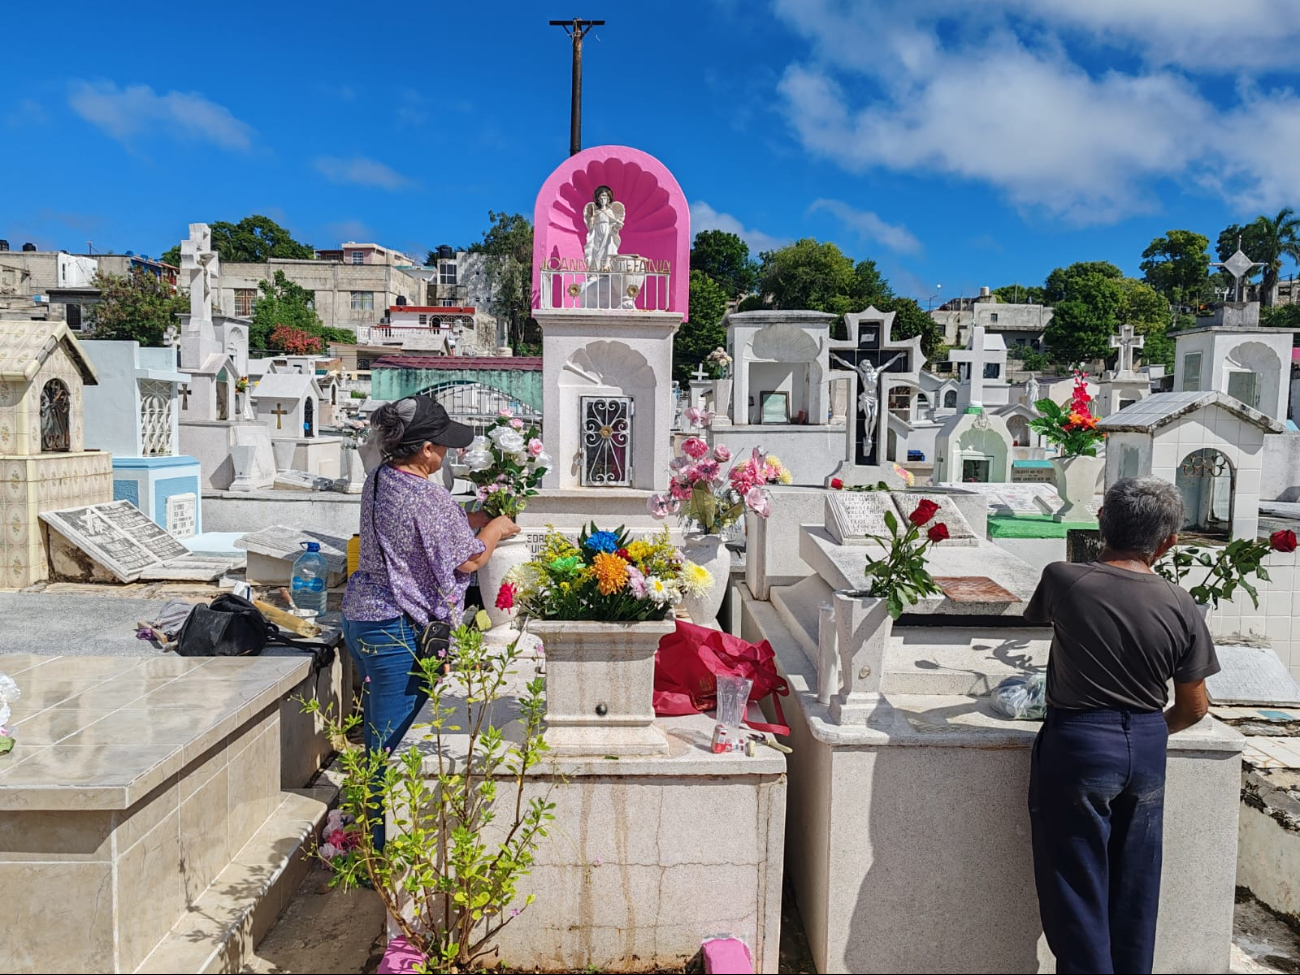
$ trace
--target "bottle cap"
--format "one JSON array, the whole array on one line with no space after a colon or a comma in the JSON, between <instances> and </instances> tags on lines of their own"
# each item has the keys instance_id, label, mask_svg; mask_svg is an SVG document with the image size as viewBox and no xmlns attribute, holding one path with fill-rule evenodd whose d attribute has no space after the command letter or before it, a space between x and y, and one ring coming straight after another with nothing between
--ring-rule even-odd
<instances>
[{"instance_id":1,"label":"bottle cap","mask_svg":"<svg viewBox=\"0 0 1300 975\"><path fill-rule=\"evenodd\" d=\"M307 552L320 552L320 543L312 541L313 542L308 542L302 543L304 546Z\"/></svg>"}]
</instances>

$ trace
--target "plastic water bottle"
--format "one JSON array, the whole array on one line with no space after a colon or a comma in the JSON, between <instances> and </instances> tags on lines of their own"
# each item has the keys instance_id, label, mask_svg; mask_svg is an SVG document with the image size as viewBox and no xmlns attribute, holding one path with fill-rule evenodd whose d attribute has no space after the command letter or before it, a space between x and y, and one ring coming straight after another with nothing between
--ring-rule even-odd
<instances>
[{"instance_id":1,"label":"plastic water bottle","mask_svg":"<svg viewBox=\"0 0 1300 975\"><path fill-rule=\"evenodd\" d=\"M297 609L305 611L313 611L318 616L326 612L327 598L327 583L329 571L328 560L320 552L320 544L316 542L304 542L306 551L295 560L293 567L291 586L292 595Z\"/></svg>"}]
</instances>

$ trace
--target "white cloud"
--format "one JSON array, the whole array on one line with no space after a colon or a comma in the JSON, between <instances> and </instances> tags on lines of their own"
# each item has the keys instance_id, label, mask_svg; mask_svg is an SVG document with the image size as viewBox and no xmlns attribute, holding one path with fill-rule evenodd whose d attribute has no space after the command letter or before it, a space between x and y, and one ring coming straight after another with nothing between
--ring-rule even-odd
<instances>
[{"instance_id":1,"label":"white cloud","mask_svg":"<svg viewBox=\"0 0 1300 975\"><path fill-rule=\"evenodd\" d=\"M336 240L340 242L364 242L376 240L377 236L374 229L359 219L346 219L326 225L326 229L332 240Z\"/></svg>"},{"instance_id":2,"label":"white cloud","mask_svg":"<svg viewBox=\"0 0 1300 975\"><path fill-rule=\"evenodd\" d=\"M1055 0L994 0L980 4L935 0L920 12L898 0L862 5L831 0L773 0L778 15L812 44L812 57L789 65L778 85L782 111L803 148L855 172L879 168L953 176L997 186L1015 206L1079 224L1112 222L1155 206L1154 183L1169 178L1213 189L1245 205L1266 207L1288 203L1300 139L1300 101L1292 91L1258 91L1248 76L1224 93L1235 96L1226 109L1205 96L1188 73L1168 67L1186 58L1214 74L1230 62L1199 47L1201 35L1237 23L1241 9L1194 0L1172 5L1146 0L1103 0L1091 5ZM1146 67L1098 70L1074 59L1069 43L1086 34L1092 62L1117 59L1094 56L1108 42L1139 53ZM1278 35L1300 36L1299 23L1278 26ZM1186 5L1195 28L1177 20ZM1216 74L1206 84L1226 85Z\"/></svg>"},{"instance_id":3,"label":"white cloud","mask_svg":"<svg viewBox=\"0 0 1300 975\"><path fill-rule=\"evenodd\" d=\"M159 132L181 140L206 142L228 149L245 152L251 149L254 130L223 106L209 100L199 93L172 91L160 95L147 85L132 85L120 89L114 82L79 82L73 82L68 104L77 114L118 141L127 144L146 131L151 134Z\"/></svg>"},{"instance_id":4,"label":"white cloud","mask_svg":"<svg viewBox=\"0 0 1300 975\"><path fill-rule=\"evenodd\" d=\"M331 182L376 187L391 191L397 191L414 185L413 181L380 162L363 157L344 158L332 157L321 157L314 160L314 167Z\"/></svg>"},{"instance_id":5,"label":"white cloud","mask_svg":"<svg viewBox=\"0 0 1300 975\"><path fill-rule=\"evenodd\" d=\"M760 252L780 248L786 241L753 228L745 228L742 222L731 214L718 212L704 201L696 201L690 205L690 213L692 234L707 230L719 230L737 235L748 245L752 256L756 257Z\"/></svg>"},{"instance_id":6,"label":"white cloud","mask_svg":"<svg viewBox=\"0 0 1300 975\"><path fill-rule=\"evenodd\" d=\"M905 253L916 253L922 249L921 243L906 227L887 223L874 212L857 209L842 201L822 198L815 201L809 207L810 212L824 210L832 214L844 224L855 231L865 240L879 243L892 250Z\"/></svg>"}]
</instances>

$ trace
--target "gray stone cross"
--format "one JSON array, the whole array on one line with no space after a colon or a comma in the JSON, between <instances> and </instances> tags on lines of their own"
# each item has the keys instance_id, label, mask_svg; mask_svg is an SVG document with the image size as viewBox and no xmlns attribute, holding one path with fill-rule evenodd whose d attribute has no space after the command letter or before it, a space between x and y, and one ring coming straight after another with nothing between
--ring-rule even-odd
<instances>
[{"instance_id":1,"label":"gray stone cross","mask_svg":"<svg viewBox=\"0 0 1300 975\"><path fill-rule=\"evenodd\" d=\"M1109 337L1109 344L1111 348L1120 350L1117 366L1117 374L1131 374L1135 369L1134 350L1144 348L1145 337L1135 333L1134 325L1126 324L1121 327L1119 335L1113 335Z\"/></svg>"}]
</instances>

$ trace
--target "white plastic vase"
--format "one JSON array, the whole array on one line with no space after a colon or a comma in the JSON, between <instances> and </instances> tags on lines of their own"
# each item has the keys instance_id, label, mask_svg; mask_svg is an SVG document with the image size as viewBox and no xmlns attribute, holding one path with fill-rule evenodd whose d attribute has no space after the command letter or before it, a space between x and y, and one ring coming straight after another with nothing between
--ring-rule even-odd
<instances>
[{"instance_id":1,"label":"white plastic vase","mask_svg":"<svg viewBox=\"0 0 1300 975\"><path fill-rule=\"evenodd\" d=\"M477 573L479 586L485 609L494 628L508 625L515 618L516 610L503 610L496 607L498 593L507 573L512 569L531 560L531 553L525 534L522 532L499 543L488 561Z\"/></svg>"},{"instance_id":2,"label":"white plastic vase","mask_svg":"<svg viewBox=\"0 0 1300 975\"><path fill-rule=\"evenodd\" d=\"M718 534L703 534L693 533L684 536L683 552L688 561L707 569L713 577L713 585L706 594L695 596L687 594L683 596L683 607L693 623L706 626L712 624L716 619L725 595L730 573L731 555L722 536Z\"/></svg>"}]
</instances>

